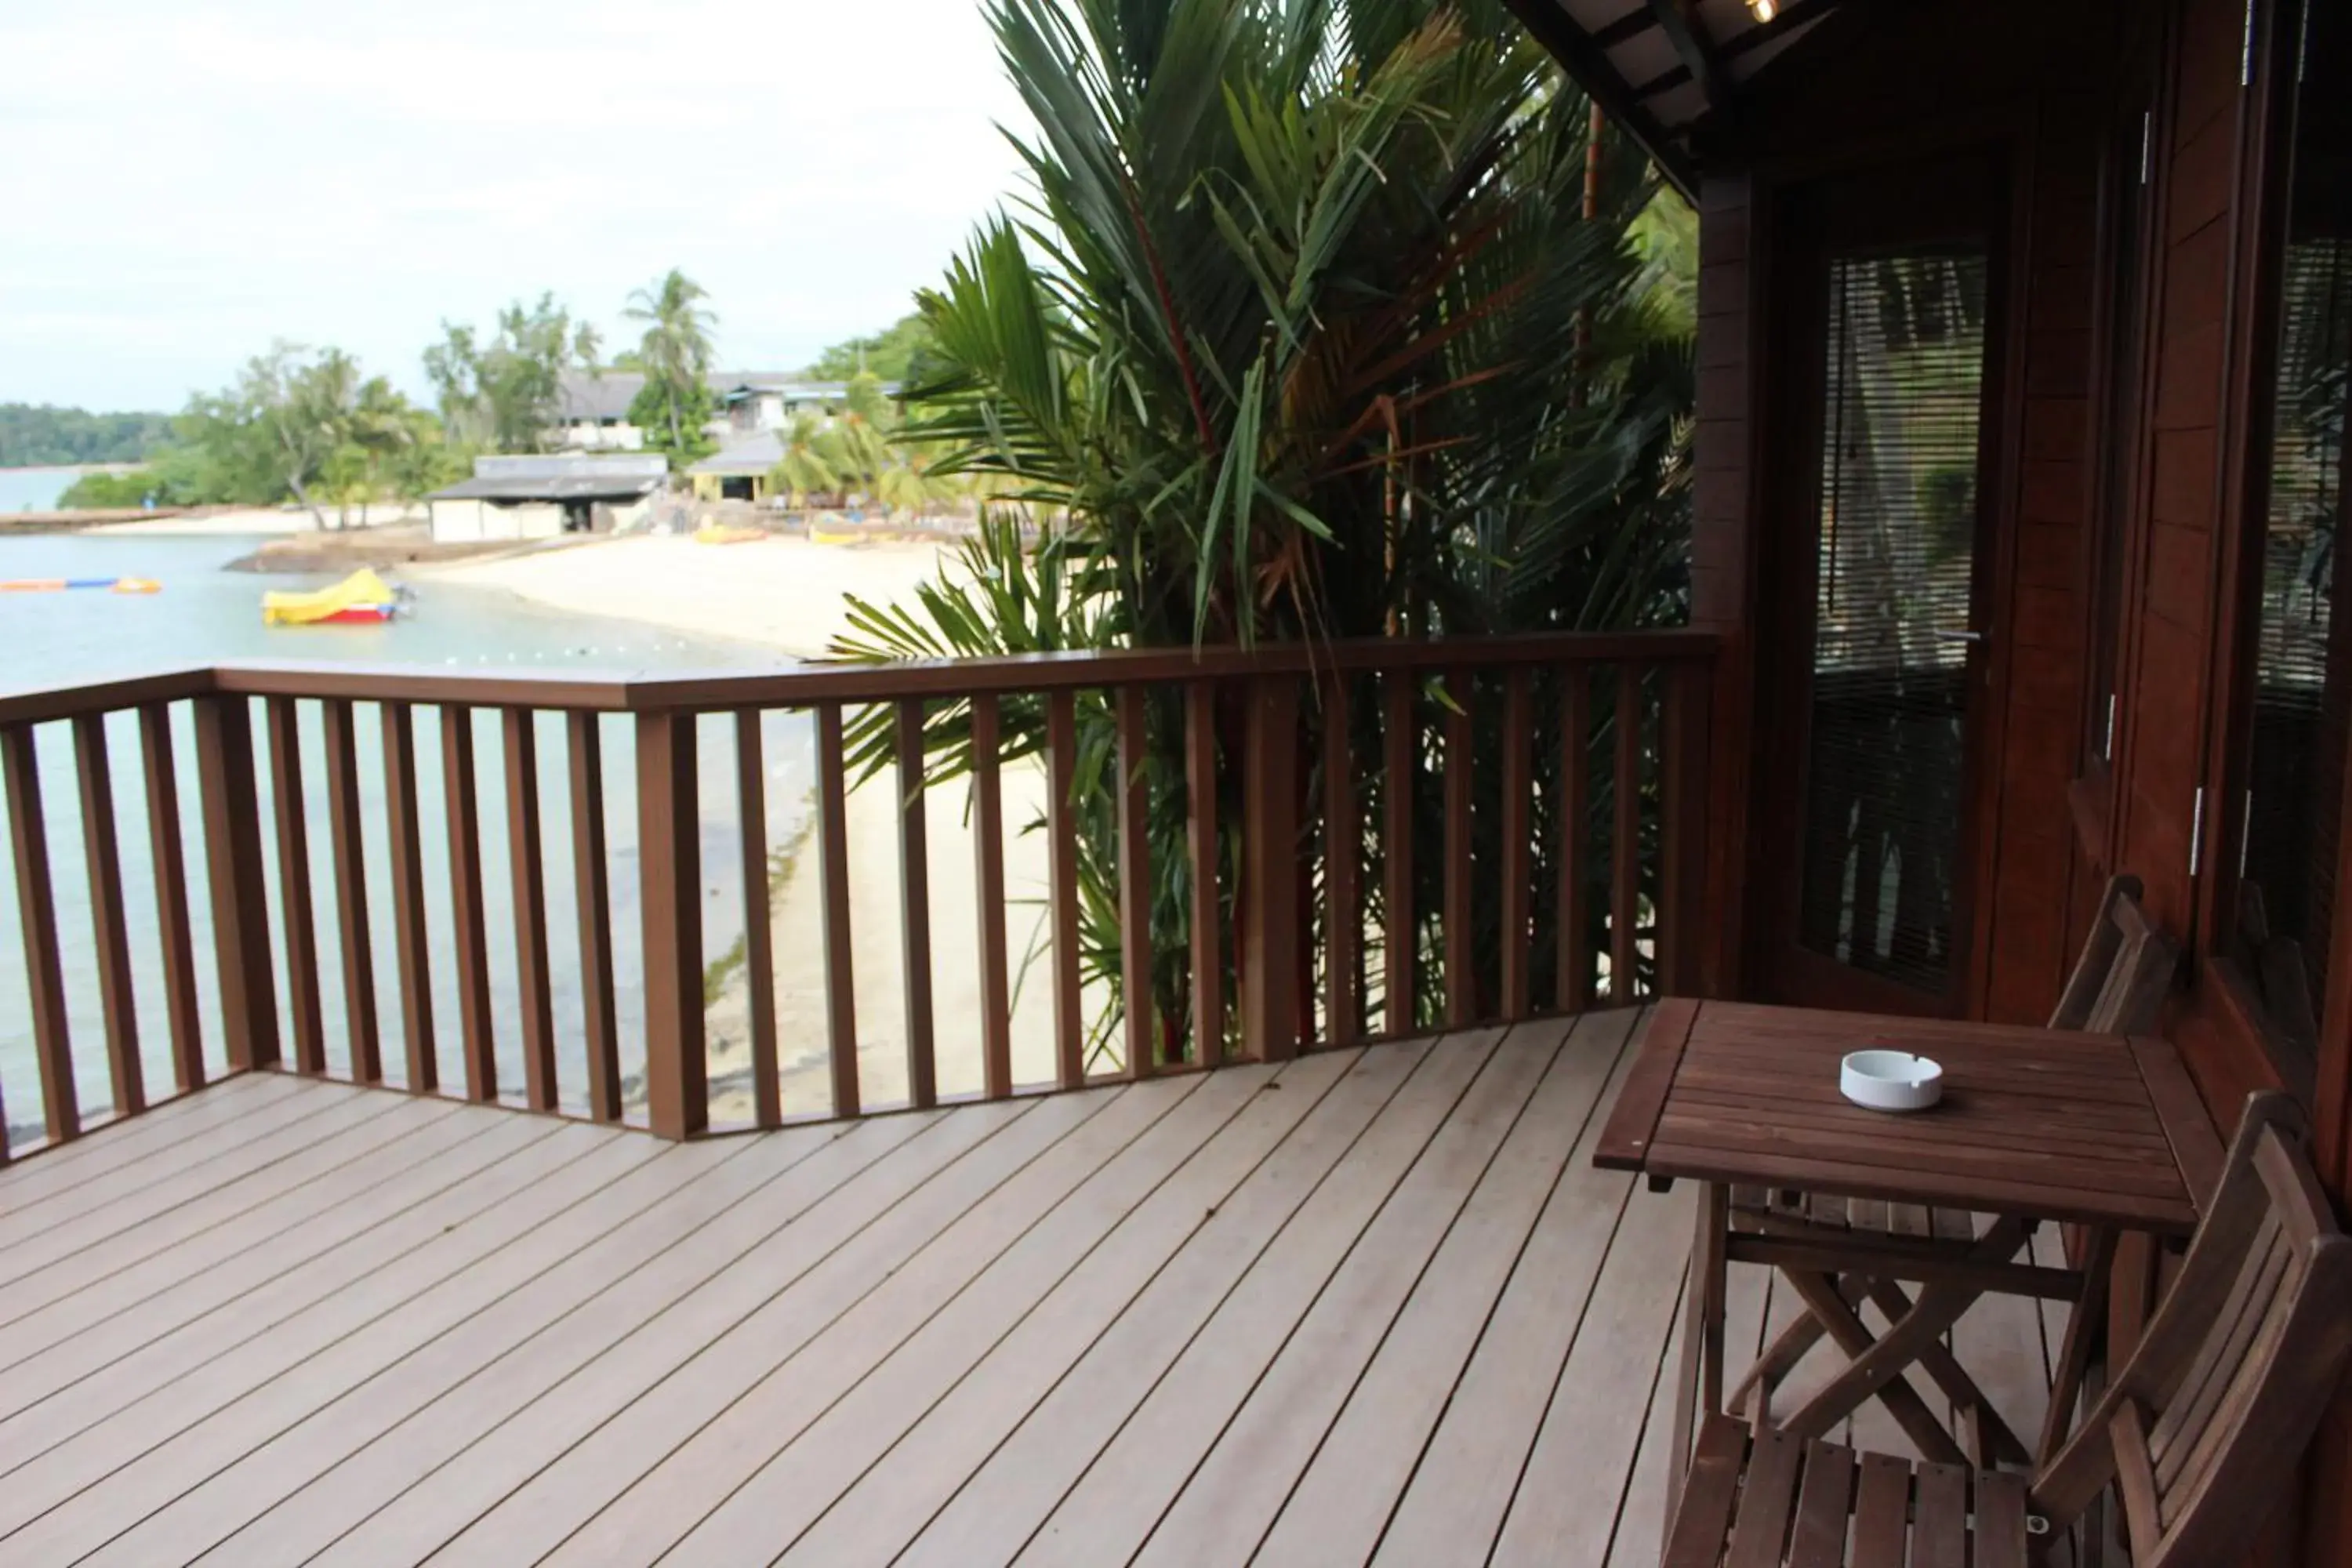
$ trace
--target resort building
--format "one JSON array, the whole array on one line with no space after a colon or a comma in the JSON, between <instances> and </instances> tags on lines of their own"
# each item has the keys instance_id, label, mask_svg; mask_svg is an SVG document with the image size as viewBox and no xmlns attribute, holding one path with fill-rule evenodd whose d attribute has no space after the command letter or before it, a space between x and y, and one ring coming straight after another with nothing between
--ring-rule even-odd
<instances>
[{"instance_id":1,"label":"resort building","mask_svg":"<svg viewBox=\"0 0 2352 1568\"><path fill-rule=\"evenodd\" d=\"M667 479L667 462L660 454L483 456L475 459L475 476L427 497L435 542L541 539L565 534L611 531L637 522Z\"/></svg>"}]
</instances>

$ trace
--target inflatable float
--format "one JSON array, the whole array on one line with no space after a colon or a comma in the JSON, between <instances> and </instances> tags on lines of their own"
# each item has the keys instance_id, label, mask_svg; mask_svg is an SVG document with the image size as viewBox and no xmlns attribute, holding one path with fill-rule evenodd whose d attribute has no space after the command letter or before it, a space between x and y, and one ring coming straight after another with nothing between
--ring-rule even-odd
<instances>
[{"instance_id":1,"label":"inflatable float","mask_svg":"<svg viewBox=\"0 0 2352 1568\"><path fill-rule=\"evenodd\" d=\"M401 594L372 570L363 568L330 587L306 592L268 591L263 596L263 619L268 626L344 625L370 625L389 622L401 611Z\"/></svg>"},{"instance_id":2,"label":"inflatable float","mask_svg":"<svg viewBox=\"0 0 2352 1568\"><path fill-rule=\"evenodd\" d=\"M80 591L104 591L122 595L152 595L161 592L161 584L153 580L131 577L77 578L0 580L0 593L20 593Z\"/></svg>"},{"instance_id":3,"label":"inflatable float","mask_svg":"<svg viewBox=\"0 0 2352 1568\"><path fill-rule=\"evenodd\" d=\"M713 524L709 524L697 529L692 536L696 542L706 544L732 544L756 542L768 537L763 530L749 527L733 527Z\"/></svg>"}]
</instances>

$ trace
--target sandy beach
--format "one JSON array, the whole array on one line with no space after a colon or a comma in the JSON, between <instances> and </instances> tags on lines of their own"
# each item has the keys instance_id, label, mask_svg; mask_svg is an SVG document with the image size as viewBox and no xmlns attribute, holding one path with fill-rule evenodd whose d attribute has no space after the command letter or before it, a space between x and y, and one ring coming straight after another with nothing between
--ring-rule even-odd
<instances>
[{"instance_id":1,"label":"sandy beach","mask_svg":"<svg viewBox=\"0 0 2352 1568\"><path fill-rule=\"evenodd\" d=\"M406 571L426 595L436 581L499 588L549 606L761 644L796 658L816 657L846 624L845 594L892 603L937 575L953 553L935 544L878 542L844 547L784 539L717 547L681 538L627 537ZM887 771L848 795L846 816L854 985L863 1100L870 1107L905 1101L907 1022L898 780ZM941 1094L972 1093L981 1087L977 861L966 786L959 784L926 794L935 1058ZM820 863L813 834L777 824L769 847L789 860L772 896L774 994L784 1101L788 1112L821 1112L829 1106ZM1003 774L1004 847L1016 1082L1045 1082L1053 1073L1054 1046L1042 926L1047 879L1043 836L1024 831L1044 815L1042 770L1014 765ZM738 1123L751 1119L749 988L739 973L707 1011L715 1118ZM1091 1017L1107 998L1089 997Z\"/></svg>"},{"instance_id":2,"label":"sandy beach","mask_svg":"<svg viewBox=\"0 0 2352 1568\"><path fill-rule=\"evenodd\" d=\"M557 608L757 643L802 658L818 658L847 623L845 594L884 603L910 597L917 584L935 578L952 553L937 544L877 541L852 545L818 544L781 537L740 544L706 545L688 538L631 536L415 571L417 582L446 581L502 589Z\"/></svg>"}]
</instances>

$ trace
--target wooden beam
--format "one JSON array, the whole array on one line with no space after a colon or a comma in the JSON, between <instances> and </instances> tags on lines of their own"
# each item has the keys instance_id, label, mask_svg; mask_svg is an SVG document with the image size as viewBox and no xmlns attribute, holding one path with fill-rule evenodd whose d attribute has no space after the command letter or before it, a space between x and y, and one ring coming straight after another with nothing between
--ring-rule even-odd
<instances>
[{"instance_id":1,"label":"wooden beam","mask_svg":"<svg viewBox=\"0 0 2352 1568\"><path fill-rule=\"evenodd\" d=\"M1696 201L1698 183L1696 167L1686 150L1672 138L1657 120L1640 105L1625 79L1595 39L1569 16L1559 0L1505 0L1538 44L1554 57L1608 117L1631 134L1657 163L1667 180L1687 199Z\"/></svg>"},{"instance_id":2,"label":"wooden beam","mask_svg":"<svg viewBox=\"0 0 2352 1568\"><path fill-rule=\"evenodd\" d=\"M1712 114L1727 121L1736 116L1735 84L1716 49L1696 10L1696 0L1649 0L1650 8L1677 57L1702 89Z\"/></svg>"}]
</instances>

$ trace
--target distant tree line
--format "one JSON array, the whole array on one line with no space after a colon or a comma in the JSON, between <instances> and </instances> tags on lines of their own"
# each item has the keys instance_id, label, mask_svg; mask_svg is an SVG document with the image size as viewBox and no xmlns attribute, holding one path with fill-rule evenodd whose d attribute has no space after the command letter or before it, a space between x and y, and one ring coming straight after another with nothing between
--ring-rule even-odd
<instances>
[{"instance_id":1,"label":"distant tree line","mask_svg":"<svg viewBox=\"0 0 2352 1568\"><path fill-rule=\"evenodd\" d=\"M162 413L91 413L79 408L8 403L0 405L0 468L136 462L143 459L170 437L171 417Z\"/></svg>"},{"instance_id":2,"label":"distant tree line","mask_svg":"<svg viewBox=\"0 0 2352 1568\"><path fill-rule=\"evenodd\" d=\"M194 395L176 416L0 405L0 464L141 462L132 471L83 476L60 500L68 508L296 503L312 511L322 528L367 522L372 506L410 502L466 475L476 453L546 451L559 439L563 378L573 373L635 372L646 377L628 413L650 451L663 452L677 470L710 453L714 313L705 289L677 268L631 295L625 313L645 329L636 345L605 360L598 332L549 293L506 306L487 327L443 321L441 338L422 355L434 405L419 405L341 349L278 342L249 360L230 385ZM795 489L882 488L885 473L911 498L917 463L884 457L875 429L887 416L864 403L846 413L842 432L800 430ZM916 375L933 349L929 323L910 315L883 331L828 347L807 374L871 386Z\"/></svg>"}]
</instances>

